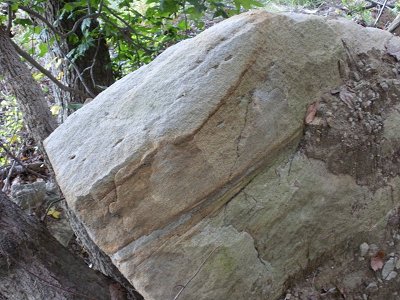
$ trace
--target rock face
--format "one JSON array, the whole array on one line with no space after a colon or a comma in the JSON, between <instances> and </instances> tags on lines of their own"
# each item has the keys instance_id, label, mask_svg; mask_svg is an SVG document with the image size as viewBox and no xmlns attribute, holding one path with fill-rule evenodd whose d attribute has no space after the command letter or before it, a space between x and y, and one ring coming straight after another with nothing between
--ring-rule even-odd
<instances>
[{"instance_id":1,"label":"rock face","mask_svg":"<svg viewBox=\"0 0 400 300\"><path fill-rule=\"evenodd\" d=\"M396 56L400 49L400 40L385 31L363 28L346 20L332 20L302 15L275 15L260 10L234 17L166 50L155 61L120 80L74 114L47 139L46 147L60 185L69 204L96 244L109 255L121 272L146 299L277 299L282 292L286 281L352 239L358 244L368 239L368 234L385 226L385 216L399 201L400 133L397 129L400 124L400 83ZM308 126L303 125L306 114Z\"/></svg>"}]
</instances>

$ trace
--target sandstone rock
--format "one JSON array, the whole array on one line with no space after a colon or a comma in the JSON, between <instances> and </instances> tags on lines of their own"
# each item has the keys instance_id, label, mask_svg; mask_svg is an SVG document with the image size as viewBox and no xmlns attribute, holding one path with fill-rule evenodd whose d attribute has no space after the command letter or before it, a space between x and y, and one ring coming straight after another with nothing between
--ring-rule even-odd
<instances>
[{"instance_id":1,"label":"sandstone rock","mask_svg":"<svg viewBox=\"0 0 400 300\"><path fill-rule=\"evenodd\" d=\"M121 272L146 299L277 299L283 291L285 281L325 255L332 253L351 239L356 248L368 234L385 226L383 219L399 198L399 139L395 129L385 135L385 125L394 129L400 121L393 107L399 103L400 82L393 70L398 67L396 59L385 52L388 44L394 49L400 41L387 32L365 28L344 20L328 20L318 17L293 14L276 15L261 11L253 11L224 21L194 38L180 43L166 50L155 61L120 80L74 114L47 139L46 148L61 187L70 206L87 229L90 236L112 259ZM318 101L317 121L304 128L305 114L309 105ZM379 82L387 83L384 91Z\"/></svg>"}]
</instances>

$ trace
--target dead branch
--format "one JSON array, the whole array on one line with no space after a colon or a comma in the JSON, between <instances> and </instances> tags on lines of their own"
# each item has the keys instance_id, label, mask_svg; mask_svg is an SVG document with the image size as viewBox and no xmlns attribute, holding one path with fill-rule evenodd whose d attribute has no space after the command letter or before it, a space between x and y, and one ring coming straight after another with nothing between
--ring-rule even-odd
<instances>
[{"instance_id":1,"label":"dead branch","mask_svg":"<svg viewBox=\"0 0 400 300\"><path fill-rule=\"evenodd\" d=\"M0 178L5 178L7 177L11 169L12 171L10 177L12 178L21 174L28 172L26 169L40 173L44 172L46 169L44 163L40 162L38 163L26 164L25 166L17 165L15 165L12 169L12 165L6 167L0 170Z\"/></svg>"},{"instance_id":2,"label":"dead branch","mask_svg":"<svg viewBox=\"0 0 400 300\"><path fill-rule=\"evenodd\" d=\"M400 14L396 16L396 17L390 25L387 30L392 33L400 26Z\"/></svg>"},{"instance_id":3,"label":"dead branch","mask_svg":"<svg viewBox=\"0 0 400 300\"><path fill-rule=\"evenodd\" d=\"M12 44L18 54L25 59L32 65L51 80L54 83L62 90L72 93L80 95L87 98L89 96L88 95L78 90L69 87L64 85L52 75L50 71L47 70L43 67L34 59L26 52L20 48L17 44L12 41L11 42Z\"/></svg>"},{"instance_id":4,"label":"dead branch","mask_svg":"<svg viewBox=\"0 0 400 300\"><path fill-rule=\"evenodd\" d=\"M25 169L25 171L30 173L38 177L45 179L47 179L47 177L41 174L26 167L11 151L0 141L0 146L5 152L8 156L16 162L23 168Z\"/></svg>"}]
</instances>

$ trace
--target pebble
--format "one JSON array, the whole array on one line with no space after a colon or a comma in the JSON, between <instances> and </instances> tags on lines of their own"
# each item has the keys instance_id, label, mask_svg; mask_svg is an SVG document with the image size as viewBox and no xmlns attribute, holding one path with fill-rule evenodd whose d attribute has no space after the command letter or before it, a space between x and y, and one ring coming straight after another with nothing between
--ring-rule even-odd
<instances>
[{"instance_id":1,"label":"pebble","mask_svg":"<svg viewBox=\"0 0 400 300\"><path fill-rule=\"evenodd\" d=\"M398 269L400 269L400 262L399 258L396 262L395 268Z\"/></svg>"},{"instance_id":2,"label":"pebble","mask_svg":"<svg viewBox=\"0 0 400 300\"><path fill-rule=\"evenodd\" d=\"M394 257L390 257L384 265L382 269L382 278L385 280L390 280L397 276L397 272L394 271L396 264L396 260ZM393 271L396 274L392 274ZM390 279L388 279L389 277L390 275Z\"/></svg>"},{"instance_id":3,"label":"pebble","mask_svg":"<svg viewBox=\"0 0 400 300\"><path fill-rule=\"evenodd\" d=\"M384 91L388 91L389 90L389 86L386 82L382 81L381 83L380 81L380 85Z\"/></svg>"},{"instance_id":4,"label":"pebble","mask_svg":"<svg viewBox=\"0 0 400 300\"><path fill-rule=\"evenodd\" d=\"M287 300L291 300L292 299L292 295L289 293L287 294L286 295L284 299Z\"/></svg>"},{"instance_id":5,"label":"pebble","mask_svg":"<svg viewBox=\"0 0 400 300\"><path fill-rule=\"evenodd\" d=\"M373 282L371 282L371 284L370 282L366 288L367 290L371 291L375 291L379 288L378 287L377 283Z\"/></svg>"},{"instance_id":6,"label":"pebble","mask_svg":"<svg viewBox=\"0 0 400 300\"><path fill-rule=\"evenodd\" d=\"M359 248L360 250L360 256L364 257L367 254L370 247L369 246L366 242L365 242L361 244Z\"/></svg>"},{"instance_id":7,"label":"pebble","mask_svg":"<svg viewBox=\"0 0 400 300\"><path fill-rule=\"evenodd\" d=\"M396 278L396 277L398 273L395 271L391 271L388 276L387 276L385 280L389 281L395 278Z\"/></svg>"}]
</instances>

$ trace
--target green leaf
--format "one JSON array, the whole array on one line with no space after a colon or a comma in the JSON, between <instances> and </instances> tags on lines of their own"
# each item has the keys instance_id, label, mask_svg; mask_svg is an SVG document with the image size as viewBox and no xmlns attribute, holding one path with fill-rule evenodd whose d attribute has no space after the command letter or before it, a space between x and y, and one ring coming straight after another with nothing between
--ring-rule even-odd
<instances>
[{"instance_id":1,"label":"green leaf","mask_svg":"<svg viewBox=\"0 0 400 300\"><path fill-rule=\"evenodd\" d=\"M38 45L39 51L38 56L40 57L44 57L44 55L46 55L48 51L48 45L45 43L41 43Z\"/></svg>"},{"instance_id":2,"label":"green leaf","mask_svg":"<svg viewBox=\"0 0 400 300\"><path fill-rule=\"evenodd\" d=\"M162 12L171 13L171 14L174 13L178 12L179 8L179 2L172 0L161 0L160 3L160 7Z\"/></svg>"},{"instance_id":3,"label":"green leaf","mask_svg":"<svg viewBox=\"0 0 400 300\"><path fill-rule=\"evenodd\" d=\"M249 9L255 6L262 6L262 5L259 1L255 0L234 0L235 6L238 8L236 9L240 9L240 7L243 7L245 9Z\"/></svg>"},{"instance_id":4,"label":"green leaf","mask_svg":"<svg viewBox=\"0 0 400 300\"><path fill-rule=\"evenodd\" d=\"M31 20L26 18L19 18L14 20L14 24L20 25L23 26L32 26L33 24Z\"/></svg>"},{"instance_id":5,"label":"green leaf","mask_svg":"<svg viewBox=\"0 0 400 300\"><path fill-rule=\"evenodd\" d=\"M83 108L83 103L75 103L74 102L70 103L68 106L67 104L67 108L75 111L81 108L82 106Z\"/></svg>"},{"instance_id":6,"label":"green leaf","mask_svg":"<svg viewBox=\"0 0 400 300\"><path fill-rule=\"evenodd\" d=\"M33 72L32 76L36 81L40 81L44 76L42 73L38 72L34 73Z\"/></svg>"}]
</instances>

